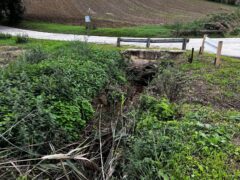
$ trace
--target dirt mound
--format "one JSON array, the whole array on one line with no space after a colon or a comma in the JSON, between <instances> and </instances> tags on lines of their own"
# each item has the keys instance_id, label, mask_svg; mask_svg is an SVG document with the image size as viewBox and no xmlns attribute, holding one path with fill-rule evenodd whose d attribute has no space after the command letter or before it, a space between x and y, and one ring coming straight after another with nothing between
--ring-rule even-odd
<instances>
[{"instance_id":1,"label":"dirt mound","mask_svg":"<svg viewBox=\"0 0 240 180\"><path fill-rule=\"evenodd\" d=\"M24 0L24 4L26 8L26 17L32 19L39 19L57 22L79 23L83 23L83 19L90 7L91 13L97 20L97 24L104 26L116 26L131 25L152 24L171 23L179 21L190 21L201 17L210 13L227 12L233 9L231 7L202 0L168 0L167 2L164 0L120 0L57 0Z\"/></svg>"},{"instance_id":2,"label":"dirt mound","mask_svg":"<svg viewBox=\"0 0 240 180\"><path fill-rule=\"evenodd\" d=\"M23 51L23 50L17 47L7 46L0 46L0 68L5 66L15 59L24 52Z\"/></svg>"}]
</instances>

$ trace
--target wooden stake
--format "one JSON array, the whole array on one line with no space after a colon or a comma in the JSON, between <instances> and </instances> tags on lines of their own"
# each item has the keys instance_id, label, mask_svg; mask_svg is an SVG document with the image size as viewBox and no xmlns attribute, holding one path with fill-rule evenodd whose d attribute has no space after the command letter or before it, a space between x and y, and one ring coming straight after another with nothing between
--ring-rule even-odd
<instances>
[{"instance_id":1,"label":"wooden stake","mask_svg":"<svg viewBox=\"0 0 240 180\"><path fill-rule=\"evenodd\" d=\"M202 47L200 47L199 51L199 55L200 53L201 55Z\"/></svg>"},{"instance_id":2,"label":"wooden stake","mask_svg":"<svg viewBox=\"0 0 240 180\"><path fill-rule=\"evenodd\" d=\"M218 45L216 58L215 65L217 67L219 67L221 63L221 57L222 53L223 41L219 41Z\"/></svg>"},{"instance_id":3,"label":"wooden stake","mask_svg":"<svg viewBox=\"0 0 240 180\"><path fill-rule=\"evenodd\" d=\"M189 56L189 61L187 62L192 63L193 63L194 55L194 48L192 48L192 52L190 58Z\"/></svg>"},{"instance_id":4,"label":"wooden stake","mask_svg":"<svg viewBox=\"0 0 240 180\"><path fill-rule=\"evenodd\" d=\"M199 54L204 54L205 46L205 42L207 37L206 33L203 38L202 47L201 45Z\"/></svg>"}]
</instances>

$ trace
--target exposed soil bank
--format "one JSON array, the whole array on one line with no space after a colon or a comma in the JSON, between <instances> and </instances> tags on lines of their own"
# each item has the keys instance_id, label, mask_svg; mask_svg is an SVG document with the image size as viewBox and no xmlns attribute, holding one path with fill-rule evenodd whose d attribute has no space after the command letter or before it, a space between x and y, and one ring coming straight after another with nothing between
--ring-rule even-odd
<instances>
[{"instance_id":1,"label":"exposed soil bank","mask_svg":"<svg viewBox=\"0 0 240 180\"><path fill-rule=\"evenodd\" d=\"M117 171L117 167L122 159L123 154L118 152L120 144L127 134L129 134L133 129L134 125L131 125L131 122L127 122L125 117L126 113L135 107L138 106L141 95L151 82L154 78L161 64L161 60L166 59L162 56L158 58L154 61L152 61L146 57L143 64L140 59L137 62L132 59L131 56L126 56L126 52L124 53L125 61L128 61L128 67L126 68L126 72L128 77L128 81L124 86L111 87L106 89L95 99L93 103L96 110L96 114L94 118L88 125L83 132L83 139L87 139L85 143L91 145L82 152L90 154L89 159L95 158L95 162L99 167L104 166L104 172L107 174L105 175L110 177L114 174L123 173ZM112 95L117 93L121 94L116 96L113 102L110 96ZM99 177L102 176L100 171L98 170ZM176 61L180 56L175 56ZM167 53L162 53L165 55Z\"/></svg>"},{"instance_id":2,"label":"exposed soil bank","mask_svg":"<svg viewBox=\"0 0 240 180\"><path fill-rule=\"evenodd\" d=\"M3 67L10 63L10 62L14 60L20 55L24 52L23 51L21 48L10 46L0 46L0 67Z\"/></svg>"}]
</instances>

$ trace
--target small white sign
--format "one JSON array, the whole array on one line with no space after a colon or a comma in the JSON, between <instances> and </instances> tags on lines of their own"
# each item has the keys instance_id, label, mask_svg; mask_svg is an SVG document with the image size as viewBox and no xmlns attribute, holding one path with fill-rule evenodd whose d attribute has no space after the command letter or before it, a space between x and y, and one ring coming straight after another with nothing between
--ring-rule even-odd
<instances>
[{"instance_id":1,"label":"small white sign","mask_svg":"<svg viewBox=\"0 0 240 180\"><path fill-rule=\"evenodd\" d=\"M91 17L89 16L85 16L85 21L86 23L90 23L91 21Z\"/></svg>"}]
</instances>

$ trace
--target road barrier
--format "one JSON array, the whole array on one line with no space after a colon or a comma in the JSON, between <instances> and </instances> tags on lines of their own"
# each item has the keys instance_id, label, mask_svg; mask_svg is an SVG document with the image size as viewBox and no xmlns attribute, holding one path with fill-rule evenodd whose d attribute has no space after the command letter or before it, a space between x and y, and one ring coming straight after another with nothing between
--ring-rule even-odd
<instances>
[{"instance_id":1,"label":"road barrier","mask_svg":"<svg viewBox=\"0 0 240 180\"><path fill-rule=\"evenodd\" d=\"M189 39L183 38L164 39L160 39L142 38L143 39L137 38L139 39L135 38L136 39L132 38L118 38L117 41L117 47L120 47L121 46L121 42L136 43L146 43L146 47L149 48L150 48L150 44L153 43L182 43L182 50L186 50L187 44L188 42L189 44Z\"/></svg>"},{"instance_id":2,"label":"road barrier","mask_svg":"<svg viewBox=\"0 0 240 180\"><path fill-rule=\"evenodd\" d=\"M223 41L215 41L207 37L209 36L205 35L204 36L201 48L200 49L200 54L204 54L205 49L207 48L207 50L211 52L216 53L215 64L216 66L220 66L221 62L221 58L223 45Z\"/></svg>"}]
</instances>

